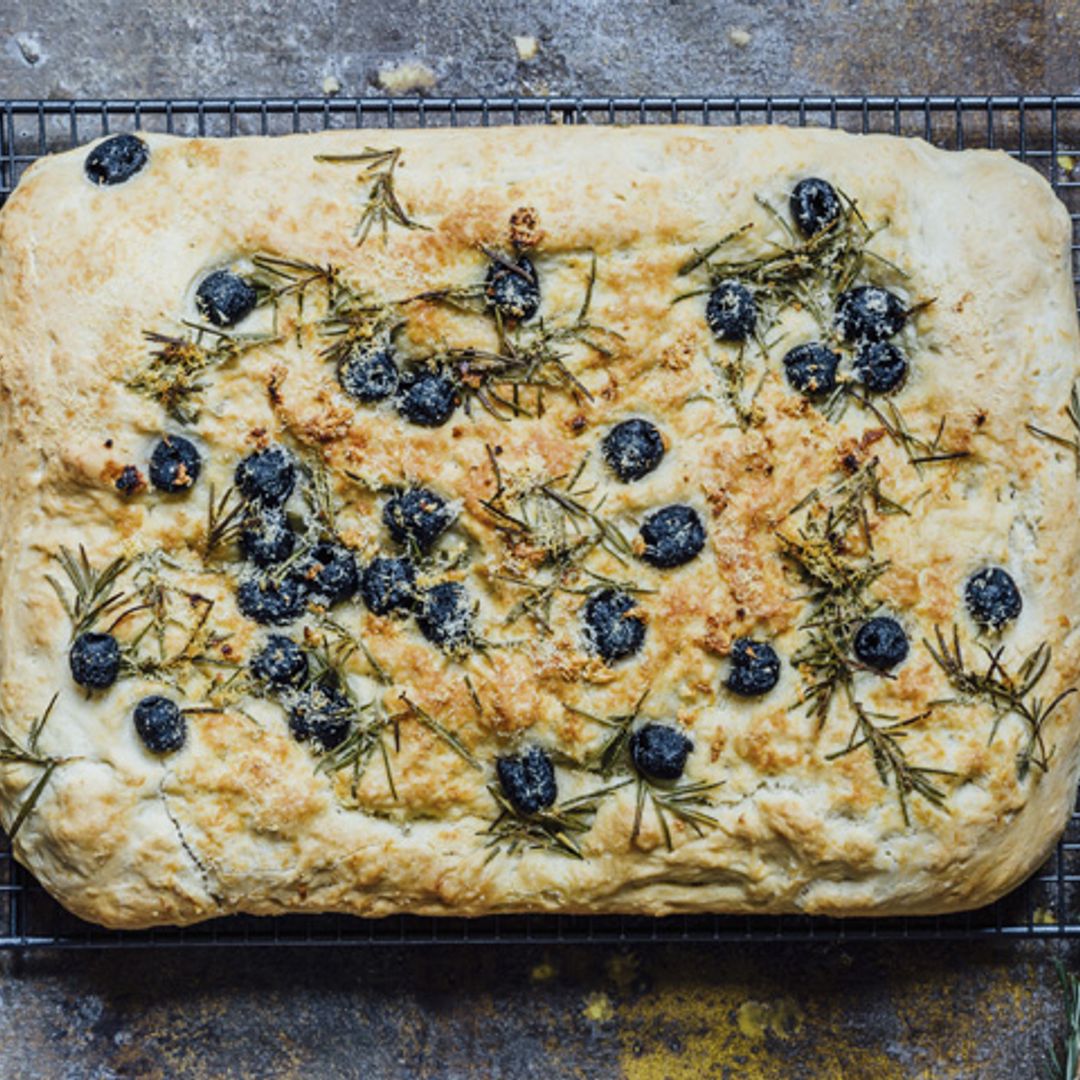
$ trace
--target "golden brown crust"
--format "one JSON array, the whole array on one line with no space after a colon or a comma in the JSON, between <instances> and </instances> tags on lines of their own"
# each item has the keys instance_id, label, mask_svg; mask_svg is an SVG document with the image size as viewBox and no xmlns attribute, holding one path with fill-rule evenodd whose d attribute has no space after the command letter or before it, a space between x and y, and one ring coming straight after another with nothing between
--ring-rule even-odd
<instances>
[{"instance_id":1,"label":"golden brown crust","mask_svg":"<svg viewBox=\"0 0 1080 1080\"><path fill-rule=\"evenodd\" d=\"M1037 867L1060 832L1074 799L1080 729L1070 699L1042 727L1048 767L1017 768L1032 733L1023 716L956 693L922 641L956 625L969 662L983 672L982 641L1011 673L1044 641L1053 655L1034 695L1048 702L1078 681L1080 554L1075 456L1026 426L1069 434L1063 409L1080 366L1066 214L1041 178L998 152L941 153L918 141L807 130L545 129L336 133L275 139L185 140L149 134L150 164L126 184L97 188L83 178L84 148L35 163L0 214L0 440L7 469L0 490L0 694L3 728L20 746L55 692L37 756L58 763L14 841L17 855L71 911L112 927L191 922L222 913L336 910L363 913L798 911L848 915L944 912L988 903ZM355 600L332 612L389 675L385 686L361 652L345 665L358 700L382 702L394 790L377 756L361 776L318 769L319 755L290 736L281 707L265 697L229 695L229 666L159 678L125 677L104 694L84 695L67 672L71 624L48 580L61 547L83 547L97 568L122 553L134 561L119 583L129 596L156 576L176 590L165 656L183 646L192 627L191 592L211 600L214 661L244 665L266 634L235 608L235 561L202 559L210 487L222 494L240 457L275 440L329 470L341 536L363 563L391 546L379 517L386 486L420 483L450 498L459 516L444 549L459 564L428 567L424 581L460 579L478 599L484 648L447 656L422 638L413 620L374 616ZM475 374L461 377L473 407L429 429L344 396L326 359L324 286L280 300L276 329L261 307L250 326L278 335L207 372L197 421L181 424L128 384L151 354L144 332L183 336L197 282L211 269L264 254L340 269L342 281L377 305L483 281L488 249L506 252L511 240L528 249L541 283L544 326L573 325L595 262L588 335L560 339L557 349L582 389L550 388L541 415L495 418L479 404ZM913 466L885 398L830 418L787 386L780 357L815 332L809 308L786 305L766 334L767 360L750 348L738 415L723 390L738 351L708 333L702 295L671 303L707 279L678 268L732 230L754 225L723 248L733 260L768 255L789 240L763 203L785 212L790 188L805 175L824 175L855 201L874 234L860 279L890 286L915 310L901 336L913 373L895 402L911 432L959 458ZM811 676L790 663L807 641L808 592L780 548L818 513L799 501L872 470L905 514L868 513L873 558L889 563L871 593L906 626L912 653L891 680L856 671L852 692L871 717L930 715L902 730L901 753L943 795L942 804L882 780L868 746L847 747L855 716L841 692L820 721L798 702ZM706 549L686 566L666 571L596 548L588 570L648 589L636 598L648 628L642 652L610 667L584 648L580 621L586 578L569 578L546 621L505 619L529 592L506 578L545 575L543 544L498 528L491 447L512 493L571 474L588 454L578 489L630 538L648 511L676 501L694 506L707 525ZM588 716L627 716L647 691L640 718L681 724L694 743L685 776L706 785L699 832L669 813L671 848L648 800L634 840L635 784L606 795L578 839L583 857L489 845L495 758L534 741L584 763L610 732ZM501 348L491 315L428 297L395 307L402 356ZM184 432L202 448L204 472L187 496L115 489L124 465L142 470L161 431ZM603 464L598 441L617 420L649 417L665 439L664 462L641 481L619 485ZM423 229L378 221L357 245L370 179L316 155L357 152L402 148L393 179L401 211ZM1023 613L999 635L979 635L961 600L966 577L988 564L1007 567L1021 586ZM186 746L170 756L149 754L132 727L133 704L154 691L212 711L190 713ZM768 638L784 660L779 687L756 700L723 689L734 639ZM39 764L0 761L0 816L9 828L42 773ZM559 764L560 801L630 777L623 766L608 778ZM420 717L437 718L480 764L474 769ZM871 558L858 526L838 546L844 559ZM319 642L317 613L287 631ZM135 614L116 633L133 650L139 622Z\"/></svg>"}]
</instances>

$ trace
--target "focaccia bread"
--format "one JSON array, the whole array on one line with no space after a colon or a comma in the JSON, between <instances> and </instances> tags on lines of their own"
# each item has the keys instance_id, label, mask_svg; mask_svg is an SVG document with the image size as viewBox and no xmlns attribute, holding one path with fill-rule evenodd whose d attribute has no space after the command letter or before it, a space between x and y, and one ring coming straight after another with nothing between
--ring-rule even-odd
<instances>
[{"instance_id":1,"label":"focaccia bread","mask_svg":"<svg viewBox=\"0 0 1080 1080\"><path fill-rule=\"evenodd\" d=\"M793 129L550 128L353 132L227 140L122 135L33 164L0 214L0 620L0 812L19 859L72 912L113 927L183 924L225 913L802 912L853 915L950 912L990 902L1045 859L1071 808L1077 775L1080 566L1078 339L1066 213L1042 178L998 152L942 153L917 140Z\"/></svg>"}]
</instances>

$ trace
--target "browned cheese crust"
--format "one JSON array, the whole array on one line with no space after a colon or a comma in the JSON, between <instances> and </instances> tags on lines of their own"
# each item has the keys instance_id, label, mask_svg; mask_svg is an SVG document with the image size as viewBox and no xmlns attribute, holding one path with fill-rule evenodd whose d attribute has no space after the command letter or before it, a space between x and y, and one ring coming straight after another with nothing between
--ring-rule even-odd
<instances>
[{"instance_id":1,"label":"browned cheese crust","mask_svg":"<svg viewBox=\"0 0 1080 1080\"><path fill-rule=\"evenodd\" d=\"M226 913L804 912L851 916L949 912L991 902L1040 865L1067 821L1080 763L1075 698L1047 707L1078 680L1080 589L1077 453L1027 426L1071 439L1066 407L1080 362L1066 214L1042 178L998 152L941 153L921 141L803 129L533 128L456 131L371 131L217 141L145 135L150 160L127 182L97 187L84 176L87 147L33 164L0 214L0 694L0 813L19 859L73 913L114 928L186 923ZM350 696L349 744L337 758L289 732L288 702L247 673L268 632L237 610L236 586L251 573L229 536L207 554L209 501L225 496L240 458L274 442L290 448L302 473L288 508L299 536L333 532L363 568L377 555L403 555L381 519L390 492L418 484L444 496L458 517L418 566L420 588L457 580L477 607L472 636L457 649L432 645L411 615L373 615L359 598L309 607L281 632L337 671ZM894 342L911 362L906 383L890 395L865 391L846 345L832 399L807 399L785 378L784 354L810 339L831 340L837 289L870 282L892 290L907 313ZM411 424L390 401L367 405L342 392L331 352L343 337L389 341L400 369L437 368L456 382L458 407L441 426ZM70 675L73 586L57 558L82 546L91 572L125 559L90 628L116 636L123 662L115 685L88 693ZM583 630L584 605L604 587L626 590L646 628L641 650L606 664ZM198 282L225 266L258 284L261 305L227 338L194 329ZM678 568L649 566L637 531L650 512L673 503L694 508L707 533L703 550ZM497 781L495 762L536 745L554 761L559 801L536 814L518 814ZM640 777L620 737L650 722L678 728L693 744L682 775L671 782ZM496 319L483 288L492 256L531 259L542 296L530 320ZM635 416L656 424L666 452L642 479L620 483L600 449L613 424ZM789 194L807 176L825 177L847 200L835 234L813 244L791 224ZM709 288L724 277L747 283L758 303L756 331L744 345L718 340L705 321ZM1000 630L979 628L964 603L965 582L990 565L1008 570L1024 605ZM182 434L199 448L203 471L190 490L169 496L144 483L161 433ZM852 657L850 634L869 614L895 617L910 642L907 659L883 675ZM734 640L768 641L782 661L778 686L755 698L726 689ZM156 754L138 737L132 711L150 693L186 709L183 746ZM178 359L148 332L194 343L186 396ZM144 482L124 495L115 482L131 464ZM966 672L943 670L958 640ZM319 156L401 151L342 163Z\"/></svg>"}]
</instances>

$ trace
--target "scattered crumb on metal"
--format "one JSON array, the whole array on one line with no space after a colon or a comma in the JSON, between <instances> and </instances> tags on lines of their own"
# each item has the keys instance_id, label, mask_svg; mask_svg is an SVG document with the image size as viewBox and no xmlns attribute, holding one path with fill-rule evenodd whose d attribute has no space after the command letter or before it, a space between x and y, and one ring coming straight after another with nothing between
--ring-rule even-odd
<instances>
[{"instance_id":1,"label":"scattered crumb on metal","mask_svg":"<svg viewBox=\"0 0 1080 1080\"><path fill-rule=\"evenodd\" d=\"M335 75L327 75L322 82L322 91L324 96L331 97L339 94L342 88L340 80Z\"/></svg>"},{"instance_id":2,"label":"scattered crumb on metal","mask_svg":"<svg viewBox=\"0 0 1080 1080\"><path fill-rule=\"evenodd\" d=\"M436 76L433 70L425 64L416 60L406 60L399 63L383 67L378 74L378 85L390 95L402 95L414 92L430 90L436 84Z\"/></svg>"},{"instance_id":3,"label":"scattered crumb on metal","mask_svg":"<svg viewBox=\"0 0 1080 1080\"><path fill-rule=\"evenodd\" d=\"M588 1020L598 1023L602 1023L612 1020L616 1014L610 998L603 992L595 992L588 995L581 1013Z\"/></svg>"},{"instance_id":4,"label":"scattered crumb on metal","mask_svg":"<svg viewBox=\"0 0 1080 1080\"><path fill-rule=\"evenodd\" d=\"M14 36L14 43L22 60L30 67L38 65L45 57L43 48L35 38L26 33L19 33Z\"/></svg>"},{"instance_id":5,"label":"scattered crumb on metal","mask_svg":"<svg viewBox=\"0 0 1080 1080\"><path fill-rule=\"evenodd\" d=\"M731 29L728 34L729 39L736 47L743 48L749 45L751 41L751 34L745 29L736 27Z\"/></svg>"},{"instance_id":6,"label":"scattered crumb on metal","mask_svg":"<svg viewBox=\"0 0 1080 1080\"><path fill-rule=\"evenodd\" d=\"M786 1039L798 1034L802 1026L803 1013L796 1001L788 997L784 997L771 1002L765 1002L754 1000L747 1000L740 1005L737 1012L737 1025L741 1033L748 1038L758 1040L769 1034L781 1039Z\"/></svg>"},{"instance_id":7,"label":"scattered crumb on metal","mask_svg":"<svg viewBox=\"0 0 1080 1080\"><path fill-rule=\"evenodd\" d=\"M520 61L527 61L535 59L539 51L539 42L537 38L533 36L514 36L513 40L517 55Z\"/></svg>"}]
</instances>

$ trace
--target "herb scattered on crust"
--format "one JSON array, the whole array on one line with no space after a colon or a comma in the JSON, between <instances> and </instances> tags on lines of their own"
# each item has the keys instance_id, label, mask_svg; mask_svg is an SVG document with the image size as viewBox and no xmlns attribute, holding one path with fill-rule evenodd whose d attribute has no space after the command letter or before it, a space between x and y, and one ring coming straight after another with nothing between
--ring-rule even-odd
<instances>
[{"instance_id":1,"label":"herb scattered on crust","mask_svg":"<svg viewBox=\"0 0 1080 1080\"><path fill-rule=\"evenodd\" d=\"M398 167L403 151L399 146L384 150L366 146L362 152L353 154L321 154L314 157L317 162L343 164L360 164L361 168L357 176L357 183L367 186L367 199L361 216L354 229L353 238L357 247L362 246L374 226L379 225L385 244L391 222L408 230L428 228L411 218L398 197L395 187L395 171Z\"/></svg>"},{"instance_id":2,"label":"herb scattered on crust","mask_svg":"<svg viewBox=\"0 0 1080 1080\"><path fill-rule=\"evenodd\" d=\"M984 643L979 643L986 662L982 672L970 665L962 649L958 628L954 625L951 639L946 637L939 627L935 627L935 644L924 638L924 645L962 702L984 701L994 707L995 717L989 738L991 743L1003 718L1010 714L1018 715L1027 727L1027 737L1017 756L1017 776L1024 780L1033 766L1042 772L1047 772L1054 750L1046 746L1043 733L1046 723L1062 702L1078 690L1074 687L1067 688L1051 699L1035 696L1033 691L1049 670L1052 656L1050 646L1044 641L1024 658L1014 671L1009 671L1003 660L1005 646L991 647Z\"/></svg>"}]
</instances>

